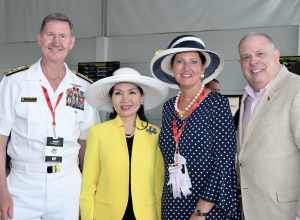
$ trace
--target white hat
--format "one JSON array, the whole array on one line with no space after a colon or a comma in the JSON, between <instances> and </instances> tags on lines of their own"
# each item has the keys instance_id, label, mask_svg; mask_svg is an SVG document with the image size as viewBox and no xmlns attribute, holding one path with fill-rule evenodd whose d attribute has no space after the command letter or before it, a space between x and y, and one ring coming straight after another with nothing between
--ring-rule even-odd
<instances>
[{"instance_id":1,"label":"white hat","mask_svg":"<svg viewBox=\"0 0 300 220\"><path fill-rule=\"evenodd\" d=\"M169 87L177 89L179 88L177 83L172 72L170 63L172 58L176 53L185 52L197 51L204 55L206 60L204 64L205 70L203 79L202 84L205 84L218 76L222 69L223 69L224 63L223 59L216 53L212 51L205 49L205 45L203 41L199 38L195 36L191 35L183 35L175 38L169 45L166 49L161 51L155 55L152 59L150 66L152 75L156 78L163 82L168 84Z\"/></svg>"},{"instance_id":2,"label":"white hat","mask_svg":"<svg viewBox=\"0 0 300 220\"><path fill-rule=\"evenodd\" d=\"M144 76L134 69L126 67L124 67L115 71L112 76L101 79L95 82L89 86L86 92L86 101L97 109L103 111L111 112L113 111L111 99L109 92L113 86L118 83L125 82L132 83L142 88L144 95L144 109L147 110L151 109L159 105L164 101L165 101L168 95L168 90L165 85L156 79L151 77Z\"/></svg>"}]
</instances>

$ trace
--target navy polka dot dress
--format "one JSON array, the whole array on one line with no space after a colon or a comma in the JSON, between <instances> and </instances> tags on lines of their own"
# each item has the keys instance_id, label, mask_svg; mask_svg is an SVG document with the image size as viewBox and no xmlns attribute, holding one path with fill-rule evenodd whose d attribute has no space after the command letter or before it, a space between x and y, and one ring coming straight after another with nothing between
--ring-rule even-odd
<instances>
[{"instance_id":1,"label":"navy polka dot dress","mask_svg":"<svg viewBox=\"0 0 300 220\"><path fill-rule=\"evenodd\" d=\"M195 110L187 120L187 124L181 136L179 145L181 154L187 161L187 166L192 184L192 194L181 198L173 198L171 186L166 184L169 180L168 165L173 163L175 144L172 134L172 122L175 112L174 105L175 101L175 97L164 104L163 111L162 128L160 136L160 144L164 159L165 165L165 179L162 202L162 220L188 220L195 208L196 203L200 198L215 203L214 207L206 218L206 220L233 220L240 219L240 213L238 203L236 188L235 157L235 150L236 146L234 125L227 98L217 93L210 93L202 102L199 107ZM183 122L176 115L177 128L181 126Z\"/></svg>"}]
</instances>

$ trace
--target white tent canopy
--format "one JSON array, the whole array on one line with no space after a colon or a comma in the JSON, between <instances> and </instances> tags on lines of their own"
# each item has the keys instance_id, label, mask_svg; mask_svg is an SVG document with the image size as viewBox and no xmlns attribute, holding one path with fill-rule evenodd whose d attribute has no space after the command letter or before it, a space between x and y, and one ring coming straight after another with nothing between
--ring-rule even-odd
<instances>
[{"instance_id":1,"label":"white tent canopy","mask_svg":"<svg viewBox=\"0 0 300 220\"><path fill-rule=\"evenodd\" d=\"M75 32L78 38L83 38L101 36L115 36L166 33L233 29L242 28L265 27L300 24L300 2L296 0L250 0L246 1L228 0L224 1L214 0L207 1L203 0L150 0L89 0L85 1L79 0L28 0L24 1L16 0L0 0L1 15L0 24L1 30L6 30L0 32L0 40L6 42L23 42L34 41L42 18L48 13L56 11L61 11L69 15L75 24Z\"/></svg>"}]
</instances>

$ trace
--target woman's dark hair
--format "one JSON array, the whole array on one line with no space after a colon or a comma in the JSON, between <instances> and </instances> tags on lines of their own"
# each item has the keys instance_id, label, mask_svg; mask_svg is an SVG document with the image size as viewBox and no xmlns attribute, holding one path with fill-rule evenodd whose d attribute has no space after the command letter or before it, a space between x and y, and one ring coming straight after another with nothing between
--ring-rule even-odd
<instances>
[{"instance_id":1,"label":"woman's dark hair","mask_svg":"<svg viewBox=\"0 0 300 220\"><path fill-rule=\"evenodd\" d=\"M137 112L137 114L141 120L146 122L146 125L142 127L144 128L138 128L137 126L137 129L142 130L147 128L148 126L148 120L145 114L144 110L144 106L142 105L141 105ZM117 115L117 113L113 107L113 113L112 111L109 115L109 119L114 119ZM114 90L114 86L109 90L109 94L108 92L110 98L112 98L112 95ZM142 95L144 94L144 93L141 87L140 87L136 85Z\"/></svg>"},{"instance_id":2,"label":"woman's dark hair","mask_svg":"<svg viewBox=\"0 0 300 220\"><path fill-rule=\"evenodd\" d=\"M206 60L205 56L200 52L198 51L194 51L197 52L199 55L200 59L202 62L202 64L205 64ZM182 53L183 53L185 52L179 52L181 53L177 53L173 55L170 61L170 65L172 68L176 55ZM191 52L193 52L192 50Z\"/></svg>"}]
</instances>

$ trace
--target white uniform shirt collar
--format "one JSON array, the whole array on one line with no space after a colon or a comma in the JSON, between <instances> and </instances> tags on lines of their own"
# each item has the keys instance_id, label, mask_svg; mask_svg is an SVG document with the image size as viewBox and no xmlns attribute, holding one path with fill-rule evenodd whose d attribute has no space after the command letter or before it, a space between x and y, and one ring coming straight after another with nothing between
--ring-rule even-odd
<instances>
[{"instance_id":1,"label":"white uniform shirt collar","mask_svg":"<svg viewBox=\"0 0 300 220\"><path fill-rule=\"evenodd\" d=\"M31 66L30 69L34 69L34 71L30 71L27 78L29 80L35 80L40 81L41 84L47 88L48 92L52 93L51 92L52 90L50 85L43 72L41 66L41 59L39 59L36 63ZM74 80L72 71L68 68L67 64L65 62L66 74L64 78L60 84L58 88L55 92L56 93L60 93L60 92L65 90L65 88L70 86L70 82L73 82Z\"/></svg>"}]
</instances>

